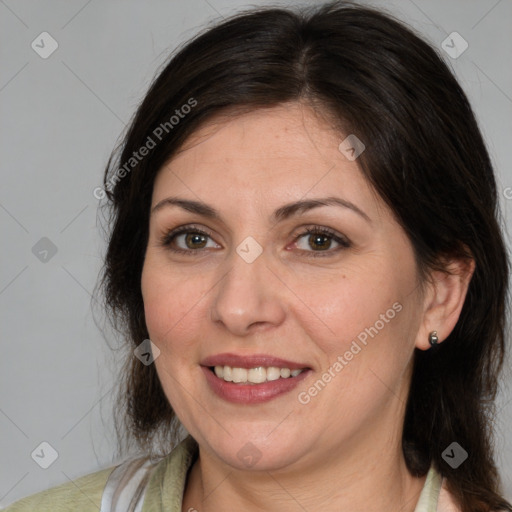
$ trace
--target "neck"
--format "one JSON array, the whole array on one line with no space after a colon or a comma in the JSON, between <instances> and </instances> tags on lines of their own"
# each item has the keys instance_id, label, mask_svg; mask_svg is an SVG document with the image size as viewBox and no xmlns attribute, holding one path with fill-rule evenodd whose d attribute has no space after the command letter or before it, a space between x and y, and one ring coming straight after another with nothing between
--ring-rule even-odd
<instances>
[{"instance_id":1,"label":"neck","mask_svg":"<svg viewBox=\"0 0 512 512\"><path fill-rule=\"evenodd\" d=\"M347 454L333 453L322 458L322 463L298 469L285 468L275 471L241 471L222 464L200 452L196 462L190 471L184 496L183 511L196 510L207 512L222 510L271 511L277 512L306 510L310 512L330 510L346 510L352 512L413 512L427 476L415 478L408 472L401 450L401 443L392 446L378 443L377 449Z\"/></svg>"}]
</instances>

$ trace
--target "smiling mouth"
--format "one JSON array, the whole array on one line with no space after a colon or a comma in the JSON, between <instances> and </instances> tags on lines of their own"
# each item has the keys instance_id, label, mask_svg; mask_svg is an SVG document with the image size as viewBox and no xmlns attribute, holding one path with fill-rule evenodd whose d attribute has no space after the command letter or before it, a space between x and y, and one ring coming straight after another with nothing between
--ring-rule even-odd
<instances>
[{"instance_id":1,"label":"smiling mouth","mask_svg":"<svg viewBox=\"0 0 512 512\"><path fill-rule=\"evenodd\" d=\"M212 366L208 368L221 380L237 384L261 384L266 382L270 382L282 379L287 379L296 377L309 368L296 369L284 368L270 366L266 367L261 366L252 368L245 368L226 366Z\"/></svg>"}]
</instances>

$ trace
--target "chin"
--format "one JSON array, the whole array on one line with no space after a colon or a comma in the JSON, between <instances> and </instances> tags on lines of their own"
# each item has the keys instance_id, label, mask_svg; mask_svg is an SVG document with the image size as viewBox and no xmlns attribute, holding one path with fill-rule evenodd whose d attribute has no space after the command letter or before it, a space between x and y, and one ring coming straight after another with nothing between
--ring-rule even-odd
<instances>
[{"instance_id":1,"label":"chin","mask_svg":"<svg viewBox=\"0 0 512 512\"><path fill-rule=\"evenodd\" d=\"M272 437L267 429L264 434L260 433L245 431L247 433L230 436L226 434L222 439L210 439L206 436L205 441L215 456L226 464L238 470L257 471L277 471L294 463L304 454L296 452L299 445L302 453L305 447L303 436L284 435Z\"/></svg>"}]
</instances>

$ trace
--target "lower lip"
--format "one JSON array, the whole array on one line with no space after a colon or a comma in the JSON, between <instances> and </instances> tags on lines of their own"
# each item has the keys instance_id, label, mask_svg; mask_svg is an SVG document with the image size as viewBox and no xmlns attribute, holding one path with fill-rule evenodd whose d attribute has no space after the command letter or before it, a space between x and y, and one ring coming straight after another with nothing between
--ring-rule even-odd
<instances>
[{"instance_id":1,"label":"lower lip","mask_svg":"<svg viewBox=\"0 0 512 512\"><path fill-rule=\"evenodd\" d=\"M233 403L255 404L269 401L292 390L309 374L311 370L304 370L296 377L283 378L258 384L246 384L227 382L219 378L207 367L202 367L207 381L211 388L217 395L223 399Z\"/></svg>"}]
</instances>

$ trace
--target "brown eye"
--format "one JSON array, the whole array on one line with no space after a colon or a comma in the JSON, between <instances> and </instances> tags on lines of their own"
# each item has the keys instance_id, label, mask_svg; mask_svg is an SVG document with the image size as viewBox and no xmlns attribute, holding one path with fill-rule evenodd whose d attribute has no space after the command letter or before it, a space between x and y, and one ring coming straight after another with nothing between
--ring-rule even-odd
<instances>
[{"instance_id":1,"label":"brown eye","mask_svg":"<svg viewBox=\"0 0 512 512\"><path fill-rule=\"evenodd\" d=\"M313 249L326 250L330 248L332 241L329 237L323 234L310 234L308 238L308 245Z\"/></svg>"},{"instance_id":2,"label":"brown eye","mask_svg":"<svg viewBox=\"0 0 512 512\"><path fill-rule=\"evenodd\" d=\"M197 228L193 228L193 226L185 226L172 231L166 234L162 239L162 245L166 247L173 252L193 254L194 253L200 253L202 249L215 248L220 248L211 238L209 234Z\"/></svg>"},{"instance_id":3,"label":"brown eye","mask_svg":"<svg viewBox=\"0 0 512 512\"><path fill-rule=\"evenodd\" d=\"M315 227L307 230L296 237L297 243L296 241L297 248L304 252L309 253L308 256L328 256L338 252L343 249L351 246L351 243L343 236L339 235L327 228L319 227ZM331 251L333 242L337 245ZM304 239L305 244L299 240ZM326 253L324 254L314 254L316 253Z\"/></svg>"},{"instance_id":4,"label":"brown eye","mask_svg":"<svg viewBox=\"0 0 512 512\"><path fill-rule=\"evenodd\" d=\"M208 237L202 234L198 233L187 233L184 240L187 248L192 249L199 249L203 248L206 244L206 240Z\"/></svg>"}]
</instances>

